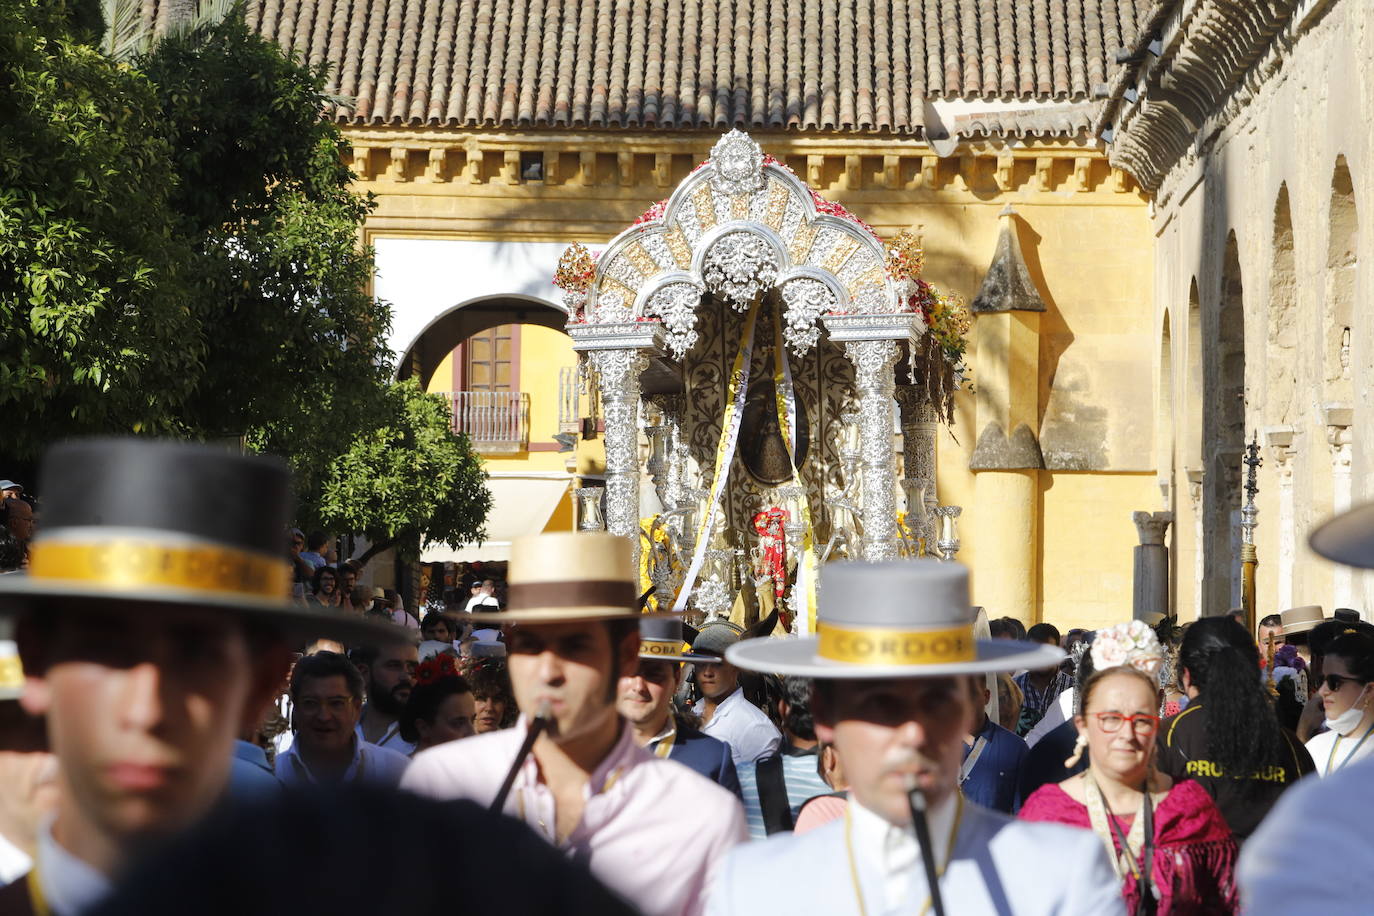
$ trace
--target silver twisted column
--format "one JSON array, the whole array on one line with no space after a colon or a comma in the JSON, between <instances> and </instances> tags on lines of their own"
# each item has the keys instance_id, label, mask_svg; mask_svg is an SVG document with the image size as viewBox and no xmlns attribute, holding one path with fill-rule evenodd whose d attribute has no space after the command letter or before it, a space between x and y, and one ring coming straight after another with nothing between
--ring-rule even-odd
<instances>
[{"instance_id":1,"label":"silver twisted column","mask_svg":"<svg viewBox=\"0 0 1374 916\"><path fill-rule=\"evenodd\" d=\"M897 341L890 339L846 341L846 354L855 367L855 383L858 401L862 460L862 514L863 522L862 555L866 561L890 559L897 557L896 480L895 463L892 445L892 403L895 385L893 370L899 351Z\"/></svg>"},{"instance_id":2,"label":"silver twisted column","mask_svg":"<svg viewBox=\"0 0 1374 916\"><path fill-rule=\"evenodd\" d=\"M588 355L597 374L605 425L604 441L606 455L605 508L606 530L613 534L629 537L633 545L634 568L638 569L640 548L639 516L638 414L640 397L640 376L649 362L640 350L628 349L589 350Z\"/></svg>"}]
</instances>

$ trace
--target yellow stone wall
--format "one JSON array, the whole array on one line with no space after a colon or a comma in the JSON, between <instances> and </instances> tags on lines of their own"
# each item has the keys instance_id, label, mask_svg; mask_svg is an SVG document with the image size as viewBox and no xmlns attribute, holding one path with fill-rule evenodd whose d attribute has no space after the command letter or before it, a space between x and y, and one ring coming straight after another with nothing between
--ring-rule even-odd
<instances>
[{"instance_id":1,"label":"yellow stone wall","mask_svg":"<svg viewBox=\"0 0 1374 916\"><path fill-rule=\"evenodd\" d=\"M1020 505L1004 505L1003 484L967 470L978 435L973 394L960 394L954 427L939 436L940 502L963 505L961 559L973 568L974 601L988 605L989 614L1048 620L1063 628L1126 620L1131 612L1133 511L1159 509L1153 430L1152 230L1146 201L1137 188L1090 146L1061 141L1027 142L1013 149L994 141L965 144L944 159L917 141L755 133L755 139L820 193L843 203L886 238L913 227L925 238L927 279L972 300L992 257L1003 207L1015 206L1026 263L1049 309L1040 318L1038 349L1033 379L979 361L976 323L969 349L975 389L985 375L989 388L1016 389L1014 414L1033 418L1052 470L1026 472L1030 483L1009 489L1026 496ZM533 133L368 130L351 131L359 188L378 195L366 236L603 243L622 230L706 157L717 134ZM565 337L524 327L520 383L540 405L544 389L525 378L538 360L572 359ZM491 459L489 467L563 468L563 454L529 454ZM521 150L542 152L547 180L522 184L517 167ZM1007 545L1017 543L1017 532L1005 530L1009 519L1021 519L1032 547L1008 564ZM596 468L598 439L578 451L582 471ZM552 434L553 426L532 415L532 436ZM447 384L444 366L435 376Z\"/></svg>"}]
</instances>

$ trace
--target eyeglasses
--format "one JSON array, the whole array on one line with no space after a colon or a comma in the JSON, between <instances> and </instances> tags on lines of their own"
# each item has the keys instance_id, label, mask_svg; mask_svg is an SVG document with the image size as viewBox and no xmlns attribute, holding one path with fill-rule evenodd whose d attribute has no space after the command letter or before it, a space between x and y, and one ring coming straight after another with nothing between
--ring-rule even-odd
<instances>
[{"instance_id":1,"label":"eyeglasses","mask_svg":"<svg viewBox=\"0 0 1374 916\"><path fill-rule=\"evenodd\" d=\"M1146 736L1154 734L1158 729L1160 720L1158 716L1147 714L1125 715L1114 712L1104 712L1094 714L1101 729L1107 733L1114 733L1121 729L1122 723L1129 722L1135 735Z\"/></svg>"},{"instance_id":2,"label":"eyeglasses","mask_svg":"<svg viewBox=\"0 0 1374 916\"><path fill-rule=\"evenodd\" d=\"M1360 684L1365 684L1366 682L1359 679L1336 674L1324 674L1323 681L1329 692L1336 692L1340 690L1345 682L1350 682Z\"/></svg>"}]
</instances>

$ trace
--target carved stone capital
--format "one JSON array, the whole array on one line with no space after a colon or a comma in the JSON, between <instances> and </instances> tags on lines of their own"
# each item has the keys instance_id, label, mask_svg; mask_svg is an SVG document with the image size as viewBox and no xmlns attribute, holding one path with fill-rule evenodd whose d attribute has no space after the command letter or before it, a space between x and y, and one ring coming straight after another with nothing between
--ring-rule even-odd
<instances>
[{"instance_id":1,"label":"carved stone capital","mask_svg":"<svg viewBox=\"0 0 1374 916\"><path fill-rule=\"evenodd\" d=\"M1132 513L1132 519L1137 528L1141 546L1158 545L1164 545L1168 526L1174 521L1174 514L1170 512L1153 512L1137 511Z\"/></svg>"}]
</instances>

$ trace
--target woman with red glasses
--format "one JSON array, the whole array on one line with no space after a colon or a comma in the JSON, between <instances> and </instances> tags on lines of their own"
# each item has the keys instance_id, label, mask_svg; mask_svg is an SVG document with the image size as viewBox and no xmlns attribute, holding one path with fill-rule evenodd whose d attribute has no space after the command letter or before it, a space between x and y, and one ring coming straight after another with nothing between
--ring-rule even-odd
<instances>
[{"instance_id":1,"label":"woman with red glasses","mask_svg":"<svg viewBox=\"0 0 1374 916\"><path fill-rule=\"evenodd\" d=\"M1086 750L1089 761L1088 769L1059 783L1042 786L1027 799L1020 812L1021 818L1062 823L1092 830L1100 838L1120 879L1128 913L1136 914L1232 913L1238 898L1233 873L1237 850L1225 821L1207 792L1190 780L1176 783L1153 766L1162 694L1155 676L1157 643L1135 647L1127 624L1099 633L1093 659L1095 672L1082 687L1081 711L1074 720L1080 736L1073 760ZM1118 662L1123 642L1130 646Z\"/></svg>"},{"instance_id":2,"label":"woman with red glasses","mask_svg":"<svg viewBox=\"0 0 1374 916\"><path fill-rule=\"evenodd\" d=\"M1374 698L1374 637L1352 629L1332 641L1323 656L1322 677L1317 690L1323 704L1326 731L1311 738L1306 745L1320 775L1326 776L1374 753Z\"/></svg>"}]
</instances>

